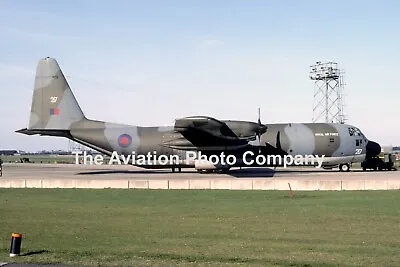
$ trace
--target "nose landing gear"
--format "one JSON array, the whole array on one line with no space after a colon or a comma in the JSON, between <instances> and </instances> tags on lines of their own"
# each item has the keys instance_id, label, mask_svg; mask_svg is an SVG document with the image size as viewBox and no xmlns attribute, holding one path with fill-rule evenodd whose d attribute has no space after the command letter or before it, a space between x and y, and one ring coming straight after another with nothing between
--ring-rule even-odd
<instances>
[{"instance_id":1,"label":"nose landing gear","mask_svg":"<svg viewBox=\"0 0 400 267\"><path fill-rule=\"evenodd\" d=\"M339 171L344 172L349 172L350 170L350 165L347 163L343 164L340 164L339 167Z\"/></svg>"}]
</instances>

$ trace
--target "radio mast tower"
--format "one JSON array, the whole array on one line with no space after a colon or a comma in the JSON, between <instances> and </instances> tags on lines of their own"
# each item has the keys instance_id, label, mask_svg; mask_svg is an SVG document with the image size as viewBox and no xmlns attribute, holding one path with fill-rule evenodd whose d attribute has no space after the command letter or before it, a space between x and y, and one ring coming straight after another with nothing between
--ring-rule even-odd
<instances>
[{"instance_id":1,"label":"radio mast tower","mask_svg":"<svg viewBox=\"0 0 400 267\"><path fill-rule=\"evenodd\" d=\"M343 111L344 104L343 103L343 93L344 83L343 76L344 72L338 68L338 64L335 62L331 62L321 63L320 61L311 66L310 79L315 83L313 111L313 123L322 121L320 119L324 117L324 123L345 123L345 117Z\"/></svg>"}]
</instances>

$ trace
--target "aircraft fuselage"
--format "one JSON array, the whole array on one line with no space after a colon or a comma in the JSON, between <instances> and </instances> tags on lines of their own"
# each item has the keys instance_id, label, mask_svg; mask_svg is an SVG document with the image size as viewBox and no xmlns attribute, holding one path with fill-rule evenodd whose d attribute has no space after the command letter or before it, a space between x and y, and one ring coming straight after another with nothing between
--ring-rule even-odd
<instances>
[{"instance_id":1,"label":"aircraft fuselage","mask_svg":"<svg viewBox=\"0 0 400 267\"><path fill-rule=\"evenodd\" d=\"M256 154L260 151L266 155L310 155L324 157L323 166L337 165L347 163L361 162L365 159L367 139L359 129L351 125L343 124L309 123L283 123L279 124L266 124L268 130L261 135L260 142L255 139L242 147L233 148L219 146L201 153L210 155L223 152L227 155L234 155L239 158L247 151L252 151ZM114 152L118 154L127 156L132 154L139 155L175 155L185 160L187 151L196 151L196 147L191 144L183 135L175 130L173 126L148 127L134 126L90 120L82 120L72 126L70 131L71 139L77 142L109 155ZM237 136L242 137L250 136L252 132L251 127L257 123L244 121L222 121L228 125ZM195 162L181 161L179 167L195 167ZM140 166L145 168L172 167L164 164L159 165L153 164ZM238 162L237 166L248 166Z\"/></svg>"}]
</instances>

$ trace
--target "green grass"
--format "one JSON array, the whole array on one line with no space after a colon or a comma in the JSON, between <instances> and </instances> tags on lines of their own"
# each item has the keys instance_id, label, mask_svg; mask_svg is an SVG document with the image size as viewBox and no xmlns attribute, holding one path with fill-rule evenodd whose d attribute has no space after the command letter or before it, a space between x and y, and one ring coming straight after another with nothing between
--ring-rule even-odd
<instances>
[{"instance_id":1,"label":"green grass","mask_svg":"<svg viewBox=\"0 0 400 267\"><path fill-rule=\"evenodd\" d=\"M81 264L99 266L384 266L397 266L400 261L400 191L295 192L293 200L285 191L265 191L169 190L120 190L114 189L86 190L80 189L0 189L0 262L23 262ZM21 256L16 258L8 258L11 232L22 232L23 236Z\"/></svg>"}]
</instances>

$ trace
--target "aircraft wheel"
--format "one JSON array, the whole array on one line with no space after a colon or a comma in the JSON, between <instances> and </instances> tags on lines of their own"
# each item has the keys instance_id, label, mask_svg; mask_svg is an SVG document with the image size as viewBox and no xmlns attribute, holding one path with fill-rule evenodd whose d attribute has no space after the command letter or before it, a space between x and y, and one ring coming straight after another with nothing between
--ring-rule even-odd
<instances>
[{"instance_id":1,"label":"aircraft wheel","mask_svg":"<svg viewBox=\"0 0 400 267\"><path fill-rule=\"evenodd\" d=\"M350 167L349 164L345 163L347 164L340 164L339 166L339 170L342 172L346 172L350 171Z\"/></svg>"}]
</instances>

